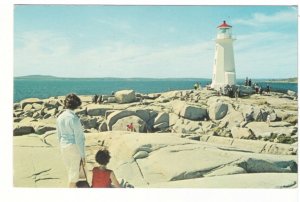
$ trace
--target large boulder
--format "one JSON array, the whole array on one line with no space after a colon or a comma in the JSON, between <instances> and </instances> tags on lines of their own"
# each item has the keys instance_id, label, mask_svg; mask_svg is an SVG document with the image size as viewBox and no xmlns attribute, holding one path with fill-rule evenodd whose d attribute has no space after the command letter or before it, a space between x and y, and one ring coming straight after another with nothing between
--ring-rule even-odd
<instances>
[{"instance_id":1,"label":"large boulder","mask_svg":"<svg viewBox=\"0 0 300 202\"><path fill-rule=\"evenodd\" d=\"M120 119L117 120L116 123L113 124L111 128L112 131L127 131L127 125L131 124L132 122L134 130L134 132L139 132L141 133L146 132L146 124L142 119L137 116L133 116L135 115L132 116L124 117Z\"/></svg>"},{"instance_id":2,"label":"large boulder","mask_svg":"<svg viewBox=\"0 0 300 202\"><path fill-rule=\"evenodd\" d=\"M84 128L85 129L98 128L99 125L98 120L95 116L94 118L87 116L83 117L80 118L82 124Z\"/></svg>"},{"instance_id":3,"label":"large boulder","mask_svg":"<svg viewBox=\"0 0 300 202\"><path fill-rule=\"evenodd\" d=\"M83 108L79 108L74 110L76 115L79 115L77 116L82 115L86 116L87 114L87 108L85 107Z\"/></svg>"},{"instance_id":4,"label":"large boulder","mask_svg":"<svg viewBox=\"0 0 300 202\"><path fill-rule=\"evenodd\" d=\"M136 115L142 119L146 122L148 122L150 118L150 111L145 109L136 109L135 111Z\"/></svg>"},{"instance_id":5,"label":"large boulder","mask_svg":"<svg viewBox=\"0 0 300 202\"><path fill-rule=\"evenodd\" d=\"M105 116L106 111L114 109L113 108L113 107L109 105L104 105L94 104L90 104L89 106L88 104L86 111L87 109L87 115L92 116Z\"/></svg>"},{"instance_id":6,"label":"large boulder","mask_svg":"<svg viewBox=\"0 0 300 202\"><path fill-rule=\"evenodd\" d=\"M208 112L209 110L209 118L213 120L217 120L221 119L226 116L228 109L228 104L221 102L216 102L211 105L210 106Z\"/></svg>"},{"instance_id":7,"label":"large boulder","mask_svg":"<svg viewBox=\"0 0 300 202\"><path fill-rule=\"evenodd\" d=\"M33 127L32 126L18 123L19 124L14 124L13 133L14 136L19 136L28 134L33 133L35 132Z\"/></svg>"},{"instance_id":8,"label":"large boulder","mask_svg":"<svg viewBox=\"0 0 300 202\"><path fill-rule=\"evenodd\" d=\"M181 109L180 113L180 117L181 116L187 119L192 120L205 120L203 119L207 118L207 110L204 108L198 106L186 105Z\"/></svg>"},{"instance_id":9,"label":"large boulder","mask_svg":"<svg viewBox=\"0 0 300 202\"><path fill-rule=\"evenodd\" d=\"M239 86L240 90L240 95L250 95L254 93L255 92L253 88L251 86L247 86L241 85Z\"/></svg>"},{"instance_id":10,"label":"large boulder","mask_svg":"<svg viewBox=\"0 0 300 202\"><path fill-rule=\"evenodd\" d=\"M34 128L35 132L35 133L40 135L45 133L49 131L54 131L56 130L56 126L54 126L50 124L46 125L39 125Z\"/></svg>"},{"instance_id":11,"label":"large boulder","mask_svg":"<svg viewBox=\"0 0 300 202\"><path fill-rule=\"evenodd\" d=\"M107 120L106 121L108 128L108 130L112 130L112 126L120 119L128 116L136 115L135 112L126 110L122 110L124 111L115 111L111 113L107 116Z\"/></svg>"},{"instance_id":12,"label":"large boulder","mask_svg":"<svg viewBox=\"0 0 300 202\"><path fill-rule=\"evenodd\" d=\"M121 91L117 91L115 94L116 102L121 104L122 103L130 103L136 101L136 98L135 91L131 90L123 90Z\"/></svg>"},{"instance_id":13,"label":"large boulder","mask_svg":"<svg viewBox=\"0 0 300 202\"><path fill-rule=\"evenodd\" d=\"M154 120L154 125L159 124L165 122L169 125L169 114L165 112L162 112L158 114Z\"/></svg>"},{"instance_id":14,"label":"large boulder","mask_svg":"<svg viewBox=\"0 0 300 202\"><path fill-rule=\"evenodd\" d=\"M291 90L287 90L287 94L290 96L296 96L296 92Z\"/></svg>"},{"instance_id":15,"label":"large boulder","mask_svg":"<svg viewBox=\"0 0 300 202\"><path fill-rule=\"evenodd\" d=\"M27 98L29 99L25 99L20 102L21 108L24 109L24 107L28 104L35 104L33 103L39 104L43 104L43 100L36 98Z\"/></svg>"},{"instance_id":16,"label":"large boulder","mask_svg":"<svg viewBox=\"0 0 300 202\"><path fill-rule=\"evenodd\" d=\"M242 112L237 111L233 110L230 110L227 114L222 120L221 118L221 121L219 125L219 127L224 128L230 128L235 126L239 126L243 123L244 119L244 117L242 113Z\"/></svg>"},{"instance_id":17,"label":"large boulder","mask_svg":"<svg viewBox=\"0 0 300 202\"><path fill-rule=\"evenodd\" d=\"M24 112L27 112L32 110L33 108L32 104L26 104L23 109Z\"/></svg>"},{"instance_id":18,"label":"large boulder","mask_svg":"<svg viewBox=\"0 0 300 202\"><path fill-rule=\"evenodd\" d=\"M102 122L101 122L98 129L100 132L107 131L108 131L107 123L104 121Z\"/></svg>"},{"instance_id":19,"label":"large boulder","mask_svg":"<svg viewBox=\"0 0 300 202\"><path fill-rule=\"evenodd\" d=\"M59 108L57 107L63 106L63 103L60 101L56 99L52 98L53 99L49 98L51 99L46 99L44 100L43 107L50 109L55 108Z\"/></svg>"}]
</instances>

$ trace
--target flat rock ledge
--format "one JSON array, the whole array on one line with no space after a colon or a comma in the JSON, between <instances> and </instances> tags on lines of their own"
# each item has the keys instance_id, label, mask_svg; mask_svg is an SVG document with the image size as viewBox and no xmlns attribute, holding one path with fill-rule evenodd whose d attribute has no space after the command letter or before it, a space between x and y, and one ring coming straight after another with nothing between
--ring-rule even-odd
<instances>
[{"instance_id":1,"label":"flat rock ledge","mask_svg":"<svg viewBox=\"0 0 300 202\"><path fill-rule=\"evenodd\" d=\"M86 146L88 179L91 180L91 170L96 164L94 157L99 148L104 146L110 150L112 157L108 167L115 171L117 178L124 178L136 187L144 188L148 187L181 188L192 188L196 187L201 188L296 188L298 183L297 178L297 155L267 154L259 151L255 146L246 148L241 144L223 144L211 142L199 141L181 138L181 134L157 133L149 133L141 135L140 133L120 131L108 131L110 132L92 133L86 134ZM19 187L66 187L66 173L60 156L56 133L51 133L43 136L34 134L14 137L14 186Z\"/></svg>"}]
</instances>

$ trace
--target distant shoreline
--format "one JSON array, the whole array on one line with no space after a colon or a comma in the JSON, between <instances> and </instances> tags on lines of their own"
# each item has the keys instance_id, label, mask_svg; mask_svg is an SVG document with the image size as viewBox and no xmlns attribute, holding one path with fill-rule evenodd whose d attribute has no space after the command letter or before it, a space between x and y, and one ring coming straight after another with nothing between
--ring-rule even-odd
<instances>
[{"instance_id":1,"label":"distant shoreline","mask_svg":"<svg viewBox=\"0 0 300 202\"><path fill-rule=\"evenodd\" d=\"M298 83L298 78L288 78L286 79L274 79L268 80L265 82L276 83Z\"/></svg>"}]
</instances>

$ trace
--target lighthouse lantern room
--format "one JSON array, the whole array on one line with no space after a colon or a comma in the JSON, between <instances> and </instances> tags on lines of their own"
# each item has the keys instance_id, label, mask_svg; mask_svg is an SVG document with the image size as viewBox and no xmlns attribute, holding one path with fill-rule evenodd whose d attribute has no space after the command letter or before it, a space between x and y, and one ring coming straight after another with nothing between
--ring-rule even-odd
<instances>
[{"instance_id":1,"label":"lighthouse lantern room","mask_svg":"<svg viewBox=\"0 0 300 202\"><path fill-rule=\"evenodd\" d=\"M232 38L232 26L228 25L225 20L223 23L217 27L218 31L217 37L215 41L216 42L214 62L213 69L213 74L211 88L218 90L223 87L227 85L235 85L236 83L236 78L235 67L233 47L233 41L236 40Z\"/></svg>"}]
</instances>

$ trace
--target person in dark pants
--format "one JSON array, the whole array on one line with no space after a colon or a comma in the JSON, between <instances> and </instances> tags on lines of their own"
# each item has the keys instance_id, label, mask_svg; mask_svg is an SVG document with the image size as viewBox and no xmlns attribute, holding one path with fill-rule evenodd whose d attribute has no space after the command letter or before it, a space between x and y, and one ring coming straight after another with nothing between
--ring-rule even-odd
<instances>
[{"instance_id":1,"label":"person in dark pants","mask_svg":"<svg viewBox=\"0 0 300 202\"><path fill-rule=\"evenodd\" d=\"M93 103L97 103L98 97L98 95L94 95L92 101Z\"/></svg>"},{"instance_id":2,"label":"person in dark pants","mask_svg":"<svg viewBox=\"0 0 300 202\"><path fill-rule=\"evenodd\" d=\"M267 85L266 90L267 93L270 93L270 87L271 86Z\"/></svg>"},{"instance_id":3,"label":"person in dark pants","mask_svg":"<svg viewBox=\"0 0 300 202\"><path fill-rule=\"evenodd\" d=\"M248 83L250 87L252 86L252 82L250 78L248 82Z\"/></svg>"},{"instance_id":4,"label":"person in dark pants","mask_svg":"<svg viewBox=\"0 0 300 202\"><path fill-rule=\"evenodd\" d=\"M101 104L102 102L102 95L100 95L98 99L98 103Z\"/></svg>"}]
</instances>

